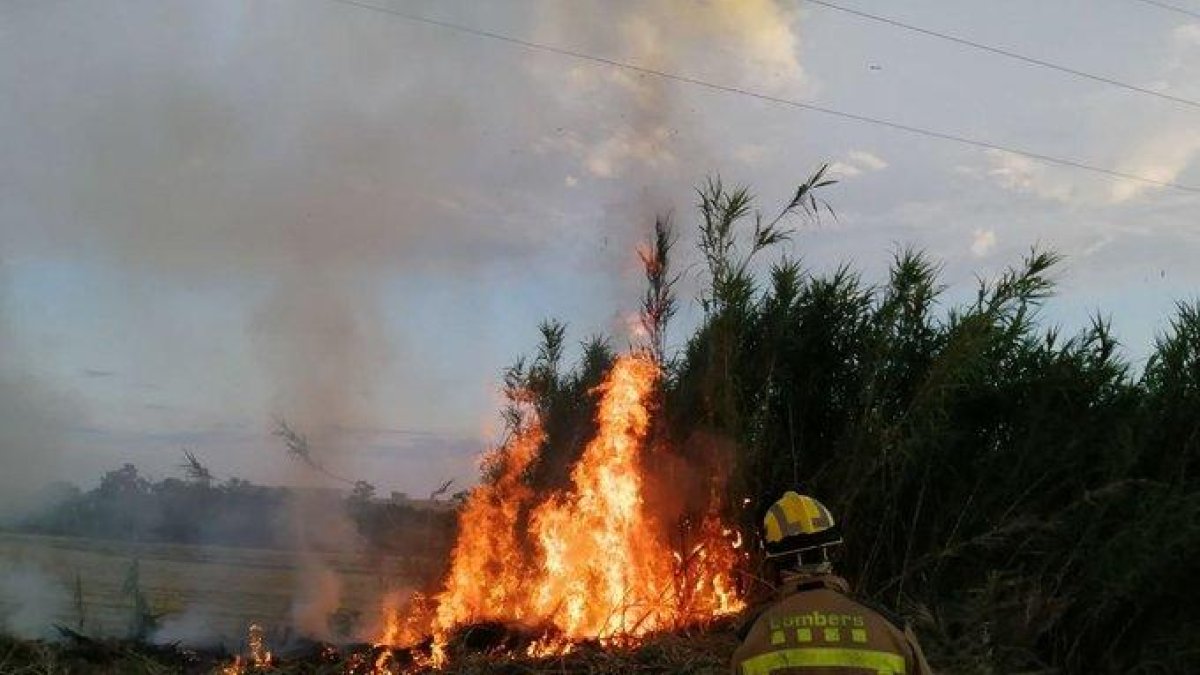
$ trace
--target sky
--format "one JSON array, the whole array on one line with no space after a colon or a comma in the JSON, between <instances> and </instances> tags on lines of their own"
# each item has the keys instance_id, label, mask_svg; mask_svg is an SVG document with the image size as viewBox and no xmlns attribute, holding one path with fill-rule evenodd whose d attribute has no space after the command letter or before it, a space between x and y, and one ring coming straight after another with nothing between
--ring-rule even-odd
<instances>
[{"instance_id":1,"label":"sky","mask_svg":"<svg viewBox=\"0 0 1200 675\"><path fill-rule=\"evenodd\" d=\"M176 474L186 446L218 474L277 484L318 480L286 463L271 426L280 415L307 433L328 463L388 490L425 494L446 478L470 484L478 452L497 439L500 370L535 346L540 319L567 320L573 340L604 332L622 346L641 283L634 248L659 214L671 213L682 234L684 287L696 284L694 187L710 175L753 187L764 210L774 210L822 162L842 181L826 195L839 217L799 230L787 250L818 272L849 262L877 282L896 248L914 245L943 263L949 298L960 298L1038 244L1066 255L1044 321L1072 333L1096 313L1110 317L1130 359L1140 365L1177 301L1195 299L1200 278L1200 195L949 143L460 32L333 0L111 0L0 3L0 488L11 494L56 479L92 484L102 471L130 461L155 478ZM905 31L801 0L502 2L371 0L368 4L776 97L797 100L1186 185L1200 186L1200 110ZM1184 98L1200 99L1200 19L1133 0L892 1L838 0L851 7ZM700 310L688 299L673 334L676 345ZM1176 0L1180 7L1200 13L1198 0Z\"/></svg>"}]
</instances>

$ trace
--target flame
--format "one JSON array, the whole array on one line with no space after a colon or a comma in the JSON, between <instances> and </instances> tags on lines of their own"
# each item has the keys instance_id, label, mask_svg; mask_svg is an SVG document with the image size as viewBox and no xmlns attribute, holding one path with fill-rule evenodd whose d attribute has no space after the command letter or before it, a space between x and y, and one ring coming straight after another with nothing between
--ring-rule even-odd
<instances>
[{"instance_id":1,"label":"flame","mask_svg":"<svg viewBox=\"0 0 1200 675\"><path fill-rule=\"evenodd\" d=\"M606 638L619 634L640 634L661 626L668 608L674 575L670 549L654 534L659 528L644 510L640 454L651 417L645 402L658 377L658 368L646 358L624 358L618 362L601 390L603 394L598 413L599 430L595 439L588 445L572 473L573 493L546 501L533 513L532 529L544 555L541 568L542 576L532 597L538 615L548 617L565 636Z\"/></svg>"},{"instance_id":2,"label":"flame","mask_svg":"<svg viewBox=\"0 0 1200 675\"><path fill-rule=\"evenodd\" d=\"M598 389L597 430L571 471L569 489L546 496L535 493L526 480L547 437L532 411L509 441L485 456L482 467L487 479L469 495L459 513L459 533L441 592L431 597L415 592L404 606L394 594L382 597L382 619L375 657L356 653L347 664L349 673L368 672L377 675L405 672L389 647L410 646L432 636L429 651L409 653L414 669L436 668L447 664L449 635L456 627L482 621L514 623L545 631L524 649L528 656L541 657L569 654L579 640L594 639L606 644L635 640L650 632L684 626L741 610L745 605L731 572L745 554L740 533L723 522L720 510L722 486L716 478L710 487L707 511L693 521L674 522L674 516L648 503L653 452L648 441L660 369L650 357L638 352L620 357ZM249 626L248 653L220 670L224 675L238 675L270 668L273 662L260 625Z\"/></svg>"},{"instance_id":3,"label":"flame","mask_svg":"<svg viewBox=\"0 0 1200 675\"><path fill-rule=\"evenodd\" d=\"M248 635L248 645L250 653L250 662L257 668L262 668L269 667L272 662L272 655L266 646L263 628L258 624L254 623L249 626Z\"/></svg>"},{"instance_id":4,"label":"flame","mask_svg":"<svg viewBox=\"0 0 1200 675\"><path fill-rule=\"evenodd\" d=\"M509 443L485 458L484 467L496 476L492 483L472 492L460 512L458 538L452 554L452 563L443 591L437 598L435 627L444 631L466 620L501 617L521 619L526 615L522 604L529 590L521 582L520 576L526 565L525 549L517 537L519 522L534 497L533 492L521 479L535 458L544 437L540 424L533 422L513 437Z\"/></svg>"},{"instance_id":5,"label":"flame","mask_svg":"<svg viewBox=\"0 0 1200 675\"><path fill-rule=\"evenodd\" d=\"M512 438L485 458L484 469L490 479L471 493L460 512L458 537L442 591L432 599L432 607L414 603L403 625L389 623L381 644L409 644L432 632L431 665L445 664L447 636L456 626L483 621L512 622L546 629L546 636L529 646L530 655L564 654L574 641L628 639L738 611L744 604L732 577L741 542L737 534L721 522L716 488L708 511L692 531L693 540L685 547L670 536L672 524L647 504L647 456L653 394L660 378L659 366L643 354L621 356L599 389L598 429L572 470L570 489L550 496L538 495L524 481L546 437L534 414Z\"/></svg>"},{"instance_id":6,"label":"flame","mask_svg":"<svg viewBox=\"0 0 1200 675\"><path fill-rule=\"evenodd\" d=\"M219 672L223 675L242 675L247 672L247 667L254 673L271 667L273 662L272 654L266 645L264 629L258 623L250 623L247 636L248 657L235 656L234 661L222 667Z\"/></svg>"}]
</instances>

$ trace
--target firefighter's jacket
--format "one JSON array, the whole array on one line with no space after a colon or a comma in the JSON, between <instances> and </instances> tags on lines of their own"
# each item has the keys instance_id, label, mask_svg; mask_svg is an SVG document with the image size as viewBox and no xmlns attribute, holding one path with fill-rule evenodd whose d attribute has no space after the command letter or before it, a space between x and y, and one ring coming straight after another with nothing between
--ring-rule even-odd
<instances>
[{"instance_id":1,"label":"firefighter's jacket","mask_svg":"<svg viewBox=\"0 0 1200 675\"><path fill-rule=\"evenodd\" d=\"M913 634L884 610L873 609L849 597L847 583L842 579L831 574L805 577L786 584L779 597L750 623L742 645L735 651L732 662L732 675L929 675L931 671Z\"/></svg>"}]
</instances>

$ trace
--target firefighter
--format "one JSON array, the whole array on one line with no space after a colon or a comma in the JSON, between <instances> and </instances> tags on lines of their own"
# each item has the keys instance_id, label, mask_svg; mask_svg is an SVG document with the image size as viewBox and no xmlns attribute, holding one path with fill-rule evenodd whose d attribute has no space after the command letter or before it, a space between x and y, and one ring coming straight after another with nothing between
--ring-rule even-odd
<instances>
[{"instance_id":1,"label":"firefighter","mask_svg":"<svg viewBox=\"0 0 1200 675\"><path fill-rule=\"evenodd\" d=\"M915 637L902 620L883 609L872 607L849 597L847 582L832 574L830 551L842 543L840 533L829 510L816 499L790 491L772 505L764 517L763 534L767 557L778 561L783 579L775 600L745 626L742 645L733 653L732 675L848 675L859 673L874 675L926 675L931 673Z\"/></svg>"}]
</instances>

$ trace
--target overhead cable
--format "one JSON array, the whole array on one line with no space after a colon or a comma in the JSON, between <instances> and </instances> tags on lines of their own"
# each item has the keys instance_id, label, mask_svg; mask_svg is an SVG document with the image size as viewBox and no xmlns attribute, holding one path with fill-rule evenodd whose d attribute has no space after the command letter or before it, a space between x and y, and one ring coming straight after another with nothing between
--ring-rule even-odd
<instances>
[{"instance_id":1,"label":"overhead cable","mask_svg":"<svg viewBox=\"0 0 1200 675\"><path fill-rule=\"evenodd\" d=\"M1200 11L1195 11L1155 0L1133 0L1133 1L1151 5L1167 10L1190 16L1194 18L1200 19Z\"/></svg>"},{"instance_id":2,"label":"overhead cable","mask_svg":"<svg viewBox=\"0 0 1200 675\"><path fill-rule=\"evenodd\" d=\"M1139 86L1111 78L1028 56L1006 49L985 44L946 33L925 28L879 15L851 8L825 0L805 0L809 3L878 23L942 40L1030 65L1049 69L1076 77L1082 78L1195 108L1200 110L1200 101L1177 96L1158 90ZM1148 2L1152 0L1138 0Z\"/></svg>"},{"instance_id":3,"label":"overhead cable","mask_svg":"<svg viewBox=\"0 0 1200 675\"><path fill-rule=\"evenodd\" d=\"M1104 167L1069 158L1065 158L988 141L823 106L812 103L780 97L735 86L721 84L574 50L530 41L508 35L414 14L357 0L327 0L333 2L387 14L411 21L516 45L524 48L592 62L673 81L777 104L895 130L911 134L1024 157L1049 164L1064 166L1117 178L1193 193L1200 193L1200 186L1188 185Z\"/></svg>"}]
</instances>

